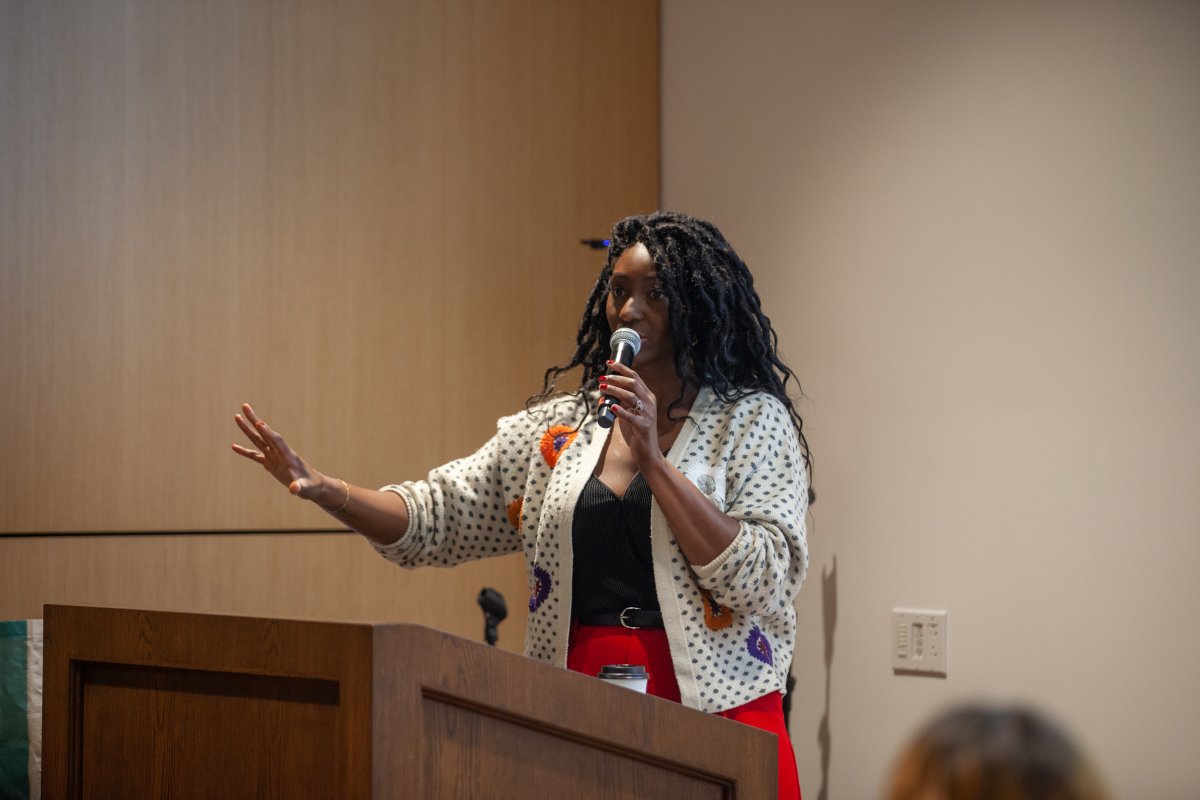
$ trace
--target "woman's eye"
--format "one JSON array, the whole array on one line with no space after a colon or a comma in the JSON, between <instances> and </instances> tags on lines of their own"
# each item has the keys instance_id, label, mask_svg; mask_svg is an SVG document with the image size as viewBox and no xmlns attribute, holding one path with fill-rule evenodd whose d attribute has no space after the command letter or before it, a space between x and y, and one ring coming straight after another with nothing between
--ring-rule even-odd
<instances>
[{"instance_id":1,"label":"woman's eye","mask_svg":"<svg viewBox=\"0 0 1200 800\"><path fill-rule=\"evenodd\" d=\"M618 286L610 286L609 290L609 294L614 297L621 297L625 295L624 289Z\"/></svg>"},{"instance_id":2,"label":"woman's eye","mask_svg":"<svg viewBox=\"0 0 1200 800\"><path fill-rule=\"evenodd\" d=\"M663 290L659 287L656 287L649 292L649 296L651 299L658 300L663 298L666 296Z\"/></svg>"}]
</instances>

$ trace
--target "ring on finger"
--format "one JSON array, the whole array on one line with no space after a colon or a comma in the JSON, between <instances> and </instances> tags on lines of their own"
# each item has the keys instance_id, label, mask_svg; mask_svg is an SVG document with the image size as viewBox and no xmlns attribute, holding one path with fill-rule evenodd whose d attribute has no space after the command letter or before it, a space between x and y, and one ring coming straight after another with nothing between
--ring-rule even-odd
<instances>
[{"instance_id":1,"label":"ring on finger","mask_svg":"<svg viewBox=\"0 0 1200 800\"><path fill-rule=\"evenodd\" d=\"M634 408L636 413L641 413L645 407L643 401L638 397L635 401Z\"/></svg>"}]
</instances>

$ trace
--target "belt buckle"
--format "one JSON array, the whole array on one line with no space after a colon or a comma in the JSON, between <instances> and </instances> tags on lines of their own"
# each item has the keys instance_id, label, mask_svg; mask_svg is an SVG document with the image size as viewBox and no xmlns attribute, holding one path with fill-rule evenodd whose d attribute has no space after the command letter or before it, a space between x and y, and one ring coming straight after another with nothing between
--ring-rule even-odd
<instances>
[{"instance_id":1,"label":"belt buckle","mask_svg":"<svg viewBox=\"0 0 1200 800\"><path fill-rule=\"evenodd\" d=\"M635 630L641 629L641 626L636 626L626 623L625 616L628 612L642 610L636 607L627 607L619 614L619 621L622 626L628 629Z\"/></svg>"}]
</instances>

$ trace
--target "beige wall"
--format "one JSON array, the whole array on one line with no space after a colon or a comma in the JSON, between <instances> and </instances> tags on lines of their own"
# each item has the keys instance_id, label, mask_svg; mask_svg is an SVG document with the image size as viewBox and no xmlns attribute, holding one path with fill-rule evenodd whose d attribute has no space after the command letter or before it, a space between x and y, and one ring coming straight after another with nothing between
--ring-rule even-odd
<instances>
[{"instance_id":1,"label":"beige wall","mask_svg":"<svg viewBox=\"0 0 1200 800\"><path fill-rule=\"evenodd\" d=\"M322 618L418 621L477 637L481 618L473 598L484 583L504 590L513 612L501 642L520 648L528 586L519 556L455 571L403 574L229 449L239 403L249 400L318 468L368 487L409 478L474 449L540 386L543 370L569 357L582 307L604 256L580 246L580 238L602 236L619 216L654 207L658 193L657 4L642 0L595 5L584 0L317 0L198 3L182 0L0 2L0 487L0 618L39 616L42 603L77 603Z\"/></svg>"},{"instance_id":2,"label":"beige wall","mask_svg":"<svg viewBox=\"0 0 1200 800\"><path fill-rule=\"evenodd\" d=\"M788 357L802 378L818 494L811 527L812 571L798 602L801 624L794 735L806 797L875 797L889 762L912 727L946 703L975 698L1030 701L1065 721L1096 756L1120 797L1193 798L1199 782L1200 637L1191 616L1200 605L1200 533L1193 500L1200 482L1200 90L1200 7L1186 3L729 3L668 0L663 4L663 202L717 220L754 269ZM897 605L949 610L949 675L944 679L893 676L890 667L889 611ZM828 773L823 775L819 727L829 714ZM832 619L832 664L826 668L824 638Z\"/></svg>"}]
</instances>

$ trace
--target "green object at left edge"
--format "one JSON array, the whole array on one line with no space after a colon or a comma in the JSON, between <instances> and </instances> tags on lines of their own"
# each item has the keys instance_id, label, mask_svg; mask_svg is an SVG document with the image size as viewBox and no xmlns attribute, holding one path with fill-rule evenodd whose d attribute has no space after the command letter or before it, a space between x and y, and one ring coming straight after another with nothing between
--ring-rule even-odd
<instances>
[{"instance_id":1,"label":"green object at left edge","mask_svg":"<svg viewBox=\"0 0 1200 800\"><path fill-rule=\"evenodd\" d=\"M38 782L36 774L31 786L31 738L36 748L40 734L40 702L35 703L34 714L30 713L31 699L40 700L40 681L41 629L40 620L0 621L0 797L28 799L40 793L33 788Z\"/></svg>"}]
</instances>

